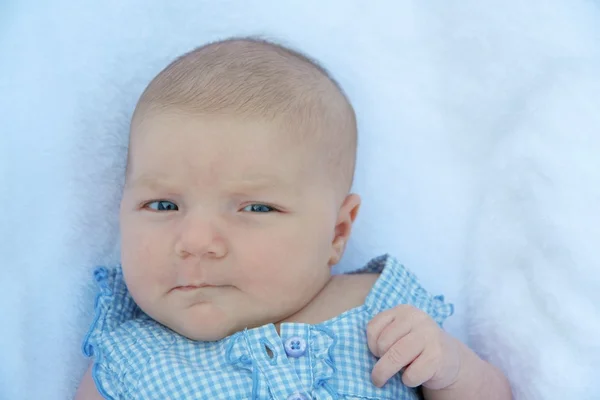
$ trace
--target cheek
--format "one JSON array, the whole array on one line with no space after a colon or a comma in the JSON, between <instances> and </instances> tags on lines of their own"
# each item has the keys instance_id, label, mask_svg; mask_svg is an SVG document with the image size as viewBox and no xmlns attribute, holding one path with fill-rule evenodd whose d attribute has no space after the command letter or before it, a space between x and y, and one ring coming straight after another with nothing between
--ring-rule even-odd
<instances>
[{"instance_id":1,"label":"cheek","mask_svg":"<svg viewBox=\"0 0 600 400\"><path fill-rule=\"evenodd\" d=\"M140 212L121 217L121 232L122 250L131 253L140 258L147 258L165 251L168 243L168 239L171 235L171 226L167 223L146 218Z\"/></svg>"},{"instance_id":2,"label":"cheek","mask_svg":"<svg viewBox=\"0 0 600 400\"><path fill-rule=\"evenodd\" d=\"M154 255L157 251L157 248L152 245L157 241L153 237L150 230L134 224L127 224L121 230L121 241L122 263L129 268L135 268L140 265L144 265L145 261L152 260Z\"/></svg>"},{"instance_id":3,"label":"cheek","mask_svg":"<svg viewBox=\"0 0 600 400\"><path fill-rule=\"evenodd\" d=\"M293 290L296 286L304 286L320 268L327 265L329 255L330 239L323 226L303 226L296 222L291 229L281 229L258 232L254 232L250 235L246 232L234 242L239 243L235 252L239 258L235 264L240 266L236 278L240 284L252 289L259 295L289 290Z\"/></svg>"},{"instance_id":4,"label":"cheek","mask_svg":"<svg viewBox=\"0 0 600 400\"><path fill-rule=\"evenodd\" d=\"M132 292L137 288L169 284L168 279L168 259L170 252L168 244L165 240L165 232L138 221L127 221L127 223L122 225L121 232L121 261L128 285L131 287Z\"/></svg>"},{"instance_id":5,"label":"cheek","mask_svg":"<svg viewBox=\"0 0 600 400\"><path fill-rule=\"evenodd\" d=\"M289 247L285 243L285 239L280 235L275 239L273 233L263 231L261 232L240 232L235 238L231 238L230 242L233 247L230 249L231 265L235 266L234 276L232 276L237 286L248 292L252 292L255 296L266 297L273 292L273 287L278 285L282 278L282 271L288 258L282 255L294 256L288 253Z\"/></svg>"}]
</instances>

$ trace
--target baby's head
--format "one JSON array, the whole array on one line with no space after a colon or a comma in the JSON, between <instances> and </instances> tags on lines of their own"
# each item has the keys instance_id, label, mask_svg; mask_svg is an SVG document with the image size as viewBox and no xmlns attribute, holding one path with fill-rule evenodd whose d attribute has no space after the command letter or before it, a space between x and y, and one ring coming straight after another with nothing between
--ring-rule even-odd
<instances>
[{"instance_id":1,"label":"baby's head","mask_svg":"<svg viewBox=\"0 0 600 400\"><path fill-rule=\"evenodd\" d=\"M132 296L144 312L180 334L196 340L217 340L242 329L280 321L298 312L322 290L330 279L330 268L341 259L360 201L358 196L349 194L354 168L356 148L356 125L353 109L340 89L324 70L300 54L271 43L250 39L232 39L207 45L180 57L154 78L140 98L132 120L127 175L121 207L122 263L125 279Z\"/></svg>"}]
</instances>

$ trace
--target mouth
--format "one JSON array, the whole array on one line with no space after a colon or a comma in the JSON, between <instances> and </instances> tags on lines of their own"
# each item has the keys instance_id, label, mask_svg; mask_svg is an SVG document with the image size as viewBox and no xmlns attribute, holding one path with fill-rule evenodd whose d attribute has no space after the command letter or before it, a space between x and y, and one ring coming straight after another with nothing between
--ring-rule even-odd
<instances>
[{"instance_id":1,"label":"mouth","mask_svg":"<svg viewBox=\"0 0 600 400\"><path fill-rule=\"evenodd\" d=\"M177 286L170 290L173 291L178 291L187 292L209 287L214 287L214 286L206 284L202 284L200 285L187 285Z\"/></svg>"}]
</instances>

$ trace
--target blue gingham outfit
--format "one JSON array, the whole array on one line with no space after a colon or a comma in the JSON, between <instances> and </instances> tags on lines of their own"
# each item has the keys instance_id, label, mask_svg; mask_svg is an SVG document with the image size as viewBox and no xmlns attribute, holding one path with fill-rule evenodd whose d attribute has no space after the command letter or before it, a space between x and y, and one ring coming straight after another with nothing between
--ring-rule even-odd
<instances>
[{"instance_id":1,"label":"blue gingham outfit","mask_svg":"<svg viewBox=\"0 0 600 400\"><path fill-rule=\"evenodd\" d=\"M269 399L285 400L318 399L372 399L405 400L422 398L419 390L406 387L401 382L400 374L396 374L383 388L376 388L371 381L371 371L377 360L367 348L366 325L376 314L400 304L411 304L425 311L440 325L453 311L452 305L445 303L442 296L432 296L420 286L415 276L389 255L384 255L374 259L356 273L372 272L381 273L363 304L321 324L281 323L279 336L273 324L245 330L215 342L203 342L193 341L175 333L152 319L140 310L128 293L120 267L112 269L100 268L95 271L95 278L100 288L95 307L96 316L83 343L84 355L94 358L92 376L100 393L108 399Z\"/></svg>"}]
</instances>

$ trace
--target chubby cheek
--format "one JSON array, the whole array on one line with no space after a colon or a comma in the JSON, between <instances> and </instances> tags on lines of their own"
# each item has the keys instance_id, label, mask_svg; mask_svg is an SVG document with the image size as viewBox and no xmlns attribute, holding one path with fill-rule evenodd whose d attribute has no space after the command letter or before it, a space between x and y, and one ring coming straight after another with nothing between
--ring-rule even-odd
<instances>
[{"instance_id":1,"label":"chubby cheek","mask_svg":"<svg viewBox=\"0 0 600 400\"><path fill-rule=\"evenodd\" d=\"M264 291L268 291L273 284L277 284L279 277L277 250L268 245L259 245L261 238L254 236L253 240L237 241L240 243L232 254L235 258L232 265L235 265L235 274L234 278L238 287L244 291L251 292L255 295L269 295Z\"/></svg>"},{"instance_id":2,"label":"chubby cheek","mask_svg":"<svg viewBox=\"0 0 600 400\"><path fill-rule=\"evenodd\" d=\"M312 296L316 282L323 274L321 269L327 266L324 257L326 249L322 244L324 238L318 238L313 235L301 234L294 232L280 232L276 234L270 233L262 235L257 234L247 235L244 241L236 241L241 244L235 252L240 258L236 264L238 268L236 279L239 283L238 287L244 291L249 292L256 299L273 307L273 299L278 299L278 306L284 308L297 306L304 301L306 296Z\"/></svg>"},{"instance_id":3,"label":"chubby cheek","mask_svg":"<svg viewBox=\"0 0 600 400\"><path fill-rule=\"evenodd\" d=\"M162 292L164 288L169 287L171 279L168 273L168 258L169 252L165 242L155 235L152 234L152 229L145 228L142 226L132 227L130 226L122 230L122 244L121 248L123 273L129 290L136 301L140 306L151 298L156 296Z\"/></svg>"}]
</instances>

